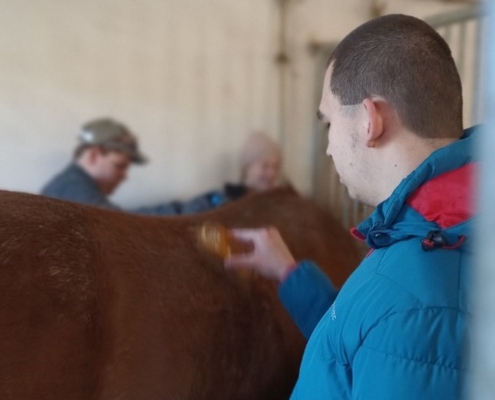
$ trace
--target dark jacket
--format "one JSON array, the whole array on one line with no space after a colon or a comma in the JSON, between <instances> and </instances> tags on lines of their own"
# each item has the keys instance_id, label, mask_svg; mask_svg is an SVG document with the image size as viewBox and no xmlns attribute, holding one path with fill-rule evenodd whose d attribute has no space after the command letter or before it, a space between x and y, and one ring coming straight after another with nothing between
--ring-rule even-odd
<instances>
[{"instance_id":1,"label":"dark jacket","mask_svg":"<svg viewBox=\"0 0 495 400\"><path fill-rule=\"evenodd\" d=\"M76 163L72 163L57 175L42 189L41 194L53 198L91 205L104 208L124 211L114 204L113 204L99 188L94 180L81 168ZM125 210L133 213L151 215L175 215L180 213L180 205L176 202L171 202L163 204L149 207L143 207L129 210Z\"/></svg>"},{"instance_id":2,"label":"dark jacket","mask_svg":"<svg viewBox=\"0 0 495 400\"><path fill-rule=\"evenodd\" d=\"M226 183L222 190L211 191L196 197L188 201L182 202L180 204L180 214L190 214L202 212L215 208L233 200L236 200L244 196L248 191L246 186L242 184L236 184Z\"/></svg>"}]
</instances>

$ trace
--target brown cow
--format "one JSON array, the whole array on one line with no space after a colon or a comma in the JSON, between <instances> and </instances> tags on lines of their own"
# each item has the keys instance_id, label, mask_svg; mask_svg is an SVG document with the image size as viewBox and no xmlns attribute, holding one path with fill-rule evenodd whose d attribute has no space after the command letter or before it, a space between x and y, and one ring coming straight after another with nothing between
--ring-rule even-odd
<instances>
[{"instance_id":1,"label":"brown cow","mask_svg":"<svg viewBox=\"0 0 495 400\"><path fill-rule=\"evenodd\" d=\"M0 191L0 398L4 400L119 399L153 400L206 399L218 400L267 399L287 399L295 381L305 341L278 301L275 283L256 276L226 272L221 262L196 247L194 227L206 220L219 221L228 226L251 227L269 225L277 226L297 259L312 258L340 285L359 261L357 252L347 235L330 216L308 201L287 190L282 190L241 200L209 213L189 217L155 218L109 211L26 194Z\"/></svg>"}]
</instances>

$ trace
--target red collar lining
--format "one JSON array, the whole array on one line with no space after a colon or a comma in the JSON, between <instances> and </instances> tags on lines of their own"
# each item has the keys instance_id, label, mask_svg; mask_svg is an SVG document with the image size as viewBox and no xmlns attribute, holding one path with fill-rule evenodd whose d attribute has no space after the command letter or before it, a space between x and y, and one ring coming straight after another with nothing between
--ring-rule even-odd
<instances>
[{"instance_id":1,"label":"red collar lining","mask_svg":"<svg viewBox=\"0 0 495 400\"><path fill-rule=\"evenodd\" d=\"M477 163L469 163L455 170L443 174L431 180L417 189L410 197L407 202L412 208L425 217L425 219L436 223L443 229L450 227L465 221L473 216L474 212L475 184L475 176L477 169Z\"/></svg>"}]
</instances>

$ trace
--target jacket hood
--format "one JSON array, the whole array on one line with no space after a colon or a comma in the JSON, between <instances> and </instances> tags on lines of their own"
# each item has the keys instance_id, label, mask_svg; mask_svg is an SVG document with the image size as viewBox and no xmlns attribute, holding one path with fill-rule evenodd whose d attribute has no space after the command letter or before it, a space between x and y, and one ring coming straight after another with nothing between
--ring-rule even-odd
<instances>
[{"instance_id":1,"label":"jacket hood","mask_svg":"<svg viewBox=\"0 0 495 400\"><path fill-rule=\"evenodd\" d=\"M464 131L464 135L457 141L435 151L409 175L401 182L388 199L378 205L369 218L351 230L352 235L364 241L372 248L378 248L388 246L395 242L413 237L419 237L425 250L437 248L457 248L465 241L468 230L468 222L474 214L474 182L477 159L474 154L474 143L479 126L475 126Z\"/></svg>"}]
</instances>

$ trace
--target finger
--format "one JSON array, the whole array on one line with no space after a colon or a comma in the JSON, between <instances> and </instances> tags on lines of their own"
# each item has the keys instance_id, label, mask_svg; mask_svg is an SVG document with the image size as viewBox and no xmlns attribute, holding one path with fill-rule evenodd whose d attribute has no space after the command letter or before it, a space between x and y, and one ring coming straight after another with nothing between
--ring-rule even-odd
<instances>
[{"instance_id":1,"label":"finger","mask_svg":"<svg viewBox=\"0 0 495 400\"><path fill-rule=\"evenodd\" d=\"M237 239L247 241L251 240L252 241L256 241L264 230L265 229L243 229L245 228L240 229L236 228L238 229L231 229L230 231L233 236Z\"/></svg>"},{"instance_id":2,"label":"finger","mask_svg":"<svg viewBox=\"0 0 495 400\"><path fill-rule=\"evenodd\" d=\"M224 263L225 267L230 268L243 267L249 265L253 265L254 258L252 254L250 253L248 254L244 254L232 255L224 259Z\"/></svg>"}]
</instances>

